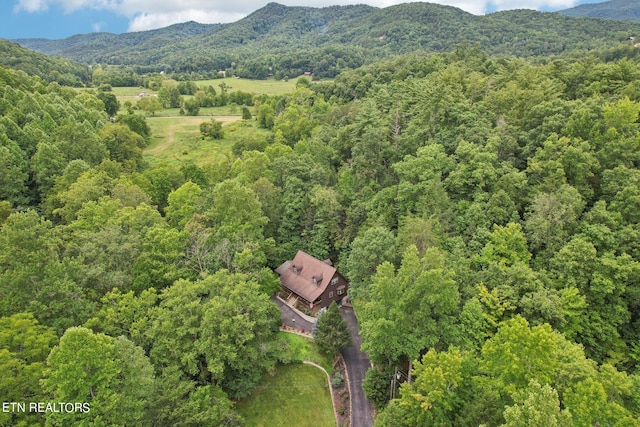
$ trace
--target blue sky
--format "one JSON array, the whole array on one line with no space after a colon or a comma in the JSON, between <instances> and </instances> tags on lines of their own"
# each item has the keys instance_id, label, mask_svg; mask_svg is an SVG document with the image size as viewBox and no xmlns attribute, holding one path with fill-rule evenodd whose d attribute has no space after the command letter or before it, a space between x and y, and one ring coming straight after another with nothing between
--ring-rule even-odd
<instances>
[{"instance_id":1,"label":"blue sky","mask_svg":"<svg viewBox=\"0 0 640 427\"><path fill-rule=\"evenodd\" d=\"M269 1L276 1L282 4L319 7L335 4L350 4L365 3L380 7L404 2L399 0L236 0L232 2L220 0L0 0L0 38L10 39L23 38L64 38L75 34L102 31L117 33L145 30L162 27L175 23L192 20L203 23L233 22L262 7ZM601 2L603 0L430 0L430 2L451 5L475 14L481 14L498 10L525 8L550 11L564 9L580 4Z\"/></svg>"}]
</instances>

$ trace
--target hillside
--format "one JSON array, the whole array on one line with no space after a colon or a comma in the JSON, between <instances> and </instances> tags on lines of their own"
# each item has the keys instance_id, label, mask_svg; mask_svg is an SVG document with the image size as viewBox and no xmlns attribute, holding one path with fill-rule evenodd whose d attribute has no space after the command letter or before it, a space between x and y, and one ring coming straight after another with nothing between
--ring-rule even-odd
<instances>
[{"instance_id":1,"label":"hillside","mask_svg":"<svg viewBox=\"0 0 640 427\"><path fill-rule=\"evenodd\" d=\"M585 4L558 12L564 15L572 17L582 17L601 18L626 21L640 21L640 3L634 0L611 0L603 3Z\"/></svg>"},{"instance_id":2,"label":"hillside","mask_svg":"<svg viewBox=\"0 0 640 427\"><path fill-rule=\"evenodd\" d=\"M271 3L235 23L210 25L187 23L152 31L117 35L105 33L76 36L62 40L23 39L18 41L24 46L48 54L62 55L79 62L142 66L146 70L207 73L236 66L235 74L246 77L265 78L272 70L277 76L292 75L310 70L319 77L333 77L345 68L354 68L379 58L421 50L438 52L450 50L455 45L466 41L477 44L490 54L511 55L523 57L564 53L569 51L597 49L619 45L629 36L640 33L640 24L625 22L613 23L595 19L577 19L558 14L519 10L476 16L453 7L424 3L402 4L381 9L365 5L318 8L285 6Z\"/></svg>"},{"instance_id":3,"label":"hillside","mask_svg":"<svg viewBox=\"0 0 640 427\"><path fill-rule=\"evenodd\" d=\"M29 74L39 76L47 82L55 81L64 85L75 86L79 86L91 79L91 75L87 66L73 62L66 58L54 57L42 54L25 48L15 43L0 39L0 64L17 70L21 70Z\"/></svg>"},{"instance_id":4,"label":"hillside","mask_svg":"<svg viewBox=\"0 0 640 427\"><path fill-rule=\"evenodd\" d=\"M206 32L215 31L216 25L206 25L193 22L186 22L155 30L128 33L120 35L104 32L75 35L64 39L57 40L41 39L16 39L15 42L30 49L50 55L59 55L83 62L93 62L96 58L108 56L112 52L116 52L133 47L143 50L148 48L161 49L167 45L172 45L182 40L196 36Z\"/></svg>"}]
</instances>

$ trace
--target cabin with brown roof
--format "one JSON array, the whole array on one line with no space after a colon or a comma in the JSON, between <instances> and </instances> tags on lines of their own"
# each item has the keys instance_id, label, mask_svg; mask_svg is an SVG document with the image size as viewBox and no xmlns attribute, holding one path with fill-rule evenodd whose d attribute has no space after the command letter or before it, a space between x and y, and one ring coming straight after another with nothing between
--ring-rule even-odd
<instances>
[{"instance_id":1,"label":"cabin with brown roof","mask_svg":"<svg viewBox=\"0 0 640 427\"><path fill-rule=\"evenodd\" d=\"M280 276L280 282L284 290L294 296L296 301L304 304L315 313L320 309L329 306L332 301L339 303L347 294L349 283L333 266L330 260L321 261L302 251L298 251L294 259L285 262L275 270Z\"/></svg>"}]
</instances>

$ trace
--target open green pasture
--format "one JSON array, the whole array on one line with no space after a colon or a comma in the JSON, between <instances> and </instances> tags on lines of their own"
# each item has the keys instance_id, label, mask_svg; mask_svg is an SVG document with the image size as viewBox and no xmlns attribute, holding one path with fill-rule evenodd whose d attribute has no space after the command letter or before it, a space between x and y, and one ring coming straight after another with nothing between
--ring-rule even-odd
<instances>
[{"instance_id":1,"label":"open green pasture","mask_svg":"<svg viewBox=\"0 0 640 427\"><path fill-rule=\"evenodd\" d=\"M153 94L158 94L150 89L139 87L113 87L111 92L115 95L122 105L125 101L130 101L133 105L140 99L138 95L142 93Z\"/></svg>"},{"instance_id":2,"label":"open green pasture","mask_svg":"<svg viewBox=\"0 0 640 427\"><path fill-rule=\"evenodd\" d=\"M258 427L287 427L291 426L302 427L332 427L336 425L327 378L324 372L313 366L299 364L279 366L274 375L266 375L251 396L240 401L236 407L239 413L244 417L247 426Z\"/></svg>"},{"instance_id":3,"label":"open green pasture","mask_svg":"<svg viewBox=\"0 0 640 427\"><path fill-rule=\"evenodd\" d=\"M200 124L211 120L212 116L166 116L146 117L152 132L151 144L143 151L145 156L150 162L159 161L181 162L190 161L201 166L226 163L232 158L232 146L238 141L254 140L267 137L268 131L257 128L255 120L243 120L238 116L213 116L215 120L223 122L224 137L220 139L203 139L200 133Z\"/></svg>"},{"instance_id":4,"label":"open green pasture","mask_svg":"<svg viewBox=\"0 0 640 427\"><path fill-rule=\"evenodd\" d=\"M193 81L201 88L212 86L216 91L220 92L220 86L223 82L229 92L240 91L256 94L276 95L280 95L288 93L294 90L296 86L297 78L293 78L286 81L272 79L262 80L255 80L235 78L226 78L222 79L198 80ZM130 101L135 104L138 99L138 95L142 93L152 94L157 94L157 91L141 87L113 87L112 92L121 102Z\"/></svg>"},{"instance_id":5,"label":"open green pasture","mask_svg":"<svg viewBox=\"0 0 640 427\"><path fill-rule=\"evenodd\" d=\"M226 88L229 92L240 91L257 94L276 95L280 95L288 93L295 89L298 78L292 78L286 81L272 79L260 80L255 80L236 78L226 78L222 79L202 80L194 82L200 87L205 87L210 85L219 91L219 85L224 82Z\"/></svg>"},{"instance_id":6,"label":"open green pasture","mask_svg":"<svg viewBox=\"0 0 640 427\"><path fill-rule=\"evenodd\" d=\"M234 105L226 105L228 106L212 107L201 107L198 116L191 116L194 117L200 117L207 121L211 116L237 116L238 121L241 117L242 111L242 106ZM153 116L147 116L148 118L155 117L176 117L180 116L180 108L167 108L156 112ZM249 108L253 116L253 107L249 107ZM185 96L185 98L190 98L190 96Z\"/></svg>"}]
</instances>

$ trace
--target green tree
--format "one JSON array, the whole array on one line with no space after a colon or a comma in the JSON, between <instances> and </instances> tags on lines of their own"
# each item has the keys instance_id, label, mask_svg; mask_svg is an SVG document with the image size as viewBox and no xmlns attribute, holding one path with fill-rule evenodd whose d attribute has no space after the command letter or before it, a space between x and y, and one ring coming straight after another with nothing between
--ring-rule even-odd
<instances>
[{"instance_id":1,"label":"green tree","mask_svg":"<svg viewBox=\"0 0 640 427\"><path fill-rule=\"evenodd\" d=\"M161 213L167 205L168 195L185 183L185 179L180 169L176 166L167 162L158 162L149 167L144 170L136 183L148 194L151 196L153 202L157 207Z\"/></svg>"},{"instance_id":2,"label":"green tree","mask_svg":"<svg viewBox=\"0 0 640 427\"><path fill-rule=\"evenodd\" d=\"M185 374L196 378L199 384L217 384L236 397L246 396L255 386L263 373L273 368L279 354L275 339L279 323L279 311L266 295L260 293L258 284L248 279L246 275L220 270L204 279L194 282L180 280L161 292L159 306L153 313L151 326L147 333L153 344L149 355L157 367L176 367Z\"/></svg>"},{"instance_id":3,"label":"green tree","mask_svg":"<svg viewBox=\"0 0 640 427\"><path fill-rule=\"evenodd\" d=\"M5 200L9 201L16 206L26 206L29 199L26 184L28 176L28 172L27 163L22 152L15 142L8 139L4 134L0 133L0 200Z\"/></svg>"},{"instance_id":4,"label":"green tree","mask_svg":"<svg viewBox=\"0 0 640 427\"><path fill-rule=\"evenodd\" d=\"M464 388L470 386L471 375L470 360L466 360L458 348L452 347L447 351L439 353L432 348L419 360L414 365L412 376L414 381L403 383L400 389L400 398L393 402L385 409L376 425L387 426L404 426L429 425L450 426L455 424L455 417L463 404Z\"/></svg>"},{"instance_id":5,"label":"green tree","mask_svg":"<svg viewBox=\"0 0 640 427\"><path fill-rule=\"evenodd\" d=\"M346 323L335 301L327 309L317 320L314 331L314 335L315 341L320 351L325 354L331 356L335 356L343 349L351 345L352 341L350 332Z\"/></svg>"},{"instance_id":6,"label":"green tree","mask_svg":"<svg viewBox=\"0 0 640 427\"><path fill-rule=\"evenodd\" d=\"M193 276L185 262L185 254L188 242L188 233L167 227L162 224L148 229L144 234L142 241L140 254L135 261L132 271L132 288L137 291L143 290L153 287L160 289L168 286L176 280L182 278L189 278Z\"/></svg>"},{"instance_id":7,"label":"green tree","mask_svg":"<svg viewBox=\"0 0 640 427\"><path fill-rule=\"evenodd\" d=\"M52 251L54 242L53 235L53 227L51 223L39 217L35 211L30 210L25 212L13 213L6 220L0 229L0 296L0 315L7 316L20 312L27 311L28 305L44 279L43 274L48 264L53 261L56 252Z\"/></svg>"},{"instance_id":8,"label":"green tree","mask_svg":"<svg viewBox=\"0 0 640 427\"><path fill-rule=\"evenodd\" d=\"M488 235L488 242L482 250L482 257L483 261L496 263L508 266L518 263L528 264L531 256L528 250L526 239L519 224L515 223L508 223L505 227L494 225L493 232Z\"/></svg>"},{"instance_id":9,"label":"green tree","mask_svg":"<svg viewBox=\"0 0 640 427\"><path fill-rule=\"evenodd\" d=\"M108 153L104 144L94 128L87 122L80 124L70 122L56 128L53 138L57 147L66 157L67 161L78 159L83 160L87 163L92 166L98 165L102 160L106 158Z\"/></svg>"},{"instance_id":10,"label":"green tree","mask_svg":"<svg viewBox=\"0 0 640 427\"><path fill-rule=\"evenodd\" d=\"M153 369L142 349L135 346L124 337L112 338L102 334L94 334L90 329L74 327L67 330L60 340L59 345L52 349L47 361L48 366L47 377L43 383L44 388L58 402L85 402L90 404L90 412L60 412L47 414L47 424L54 426L62 426L83 423L105 423L111 425L127 425L143 423L147 416L149 396L153 389Z\"/></svg>"},{"instance_id":11,"label":"green tree","mask_svg":"<svg viewBox=\"0 0 640 427\"><path fill-rule=\"evenodd\" d=\"M105 109L109 117L115 117L117 113L120 108L120 104L116 96L112 93L108 93L104 91L99 91L97 95L98 99L99 99L104 103Z\"/></svg>"},{"instance_id":12,"label":"green tree","mask_svg":"<svg viewBox=\"0 0 640 427\"><path fill-rule=\"evenodd\" d=\"M203 202L205 209L203 214L212 232L210 241L216 249L216 256L222 267L232 269L233 261L236 254L252 243L260 247L264 240L263 229L268 220L263 214L259 200L253 191L249 188L242 185L235 179L224 181L218 184L203 196Z\"/></svg>"},{"instance_id":13,"label":"green tree","mask_svg":"<svg viewBox=\"0 0 640 427\"><path fill-rule=\"evenodd\" d=\"M364 300L368 299L367 287L371 277L376 271L377 267L385 261L393 263L397 260L397 254L395 237L391 231L384 227L377 226L366 229L361 236L356 237L351 244L351 248L346 263L346 273L353 287L353 294L362 293L357 297Z\"/></svg>"},{"instance_id":14,"label":"green tree","mask_svg":"<svg viewBox=\"0 0 640 427\"><path fill-rule=\"evenodd\" d=\"M49 213L60 219L64 222L69 223L76 219L77 214L85 202L96 201L100 198L108 194L113 187L114 183L114 179L107 172L94 169L90 169L76 177L74 182L69 183L68 187L60 190L49 198L47 205Z\"/></svg>"},{"instance_id":15,"label":"green tree","mask_svg":"<svg viewBox=\"0 0 640 427\"><path fill-rule=\"evenodd\" d=\"M627 98L624 98L612 103L604 104L602 113L605 131L601 137L596 141L596 156L600 162L603 168L612 169L617 166L631 166L635 161L637 165L637 150L639 142L637 136L638 127L637 118L640 111L640 103L631 101Z\"/></svg>"},{"instance_id":16,"label":"green tree","mask_svg":"<svg viewBox=\"0 0 640 427\"><path fill-rule=\"evenodd\" d=\"M267 129L272 129L274 125L275 115L274 109L271 105L267 104L262 104L258 109L257 119L259 127Z\"/></svg>"},{"instance_id":17,"label":"green tree","mask_svg":"<svg viewBox=\"0 0 640 427\"><path fill-rule=\"evenodd\" d=\"M586 308L578 320L577 340L585 345L586 352L597 361L604 361L608 357L623 361L627 357L626 345L620 333L627 328L632 316L628 296L636 292L632 280L640 270L640 264L626 254L616 256L612 253L606 252L599 255L593 244L577 236L559 250L550 262L550 274L557 287L577 289L585 299Z\"/></svg>"},{"instance_id":18,"label":"green tree","mask_svg":"<svg viewBox=\"0 0 640 427\"><path fill-rule=\"evenodd\" d=\"M156 306L158 299L158 294L155 289L151 288L142 291L139 295L135 295L133 291L123 293L116 288L104 295L101 299L101 305L93 317L86 322L84 326L91 329L97 333L103 333L112 337L124 336L136 345L149 349L150 343L146 337L146 330L150 327L151 310Z\"/></svg>"},{"instance_id":19,"label":"green tree","mask_svg":"<svg viewBox=\"0 0 640 427\"><path fill-rule=\"evenodd\" d=\"M122 207L119 201L106 197L96 202L85 203L78 215L78 219L69 226L74 231L67 248L67 254L82 260L85 267L83 270L85 285L97 293L97 298L115 286L124 291L132 289L133 281L133 271L137 260L145 246L145 239L152 236L151 230L157 227L168 228L158 211L143 203L135 207L126 206Z\"/></svg>"},{"instance_id":20,"label":"green tree","mask_svg":"<svg viewBox=\"0 0 640 427\"><path fill-rule=\"evenodd\" d=\"M224 132L222 128L222 123L214 119L210 119L212 120L208 122L204 122L200 124L200 132L204 138L209 137L213 139L222 139L224 136ZM189 114L192 115L198 115L196 114Z\"/></svg>"},{"instance_id":21,"label":"green tree","mask_svg":"<svg viewBox=\"0 0 640 427\"><path fill-rule=\"evenodd\" d=\"M506 422L502 427L535 427L543 425L551 427L571 427L574 425L571 414L567 409L561 409L557 391L548 385L541 386L538 382L532 379L527 389L522 392L522 397L518 399L516 404L505 408L504 415Z\"/></svg>"},{"instance_id":22,"label":"green tree","mask_svg":"<svg viewBox=\"0 0 640 427\"><path fill-rule=\"evenodd\" d=\"M185 101L184 102L184 108L187 114L191 116L196 116L198 115L200 110L200 105L199 103L196 99L192 98Z\"/></svg>"},{"instance_id":23,"label":"green tree","mask_svg":"<svg viewBox=\"0 0 640 427\"><path fill-rule=\"evenodd\" d=\"M35 181L38 186L38 190L43 198L48 194L54 185L55 181L63 172L68 162L66 160L64 155L57 146L44 142L40 142L37 146L36 152L31 159L31 172Z\"/></svg>"},{"instance_id":24,"label":"green tree","mask_svg":"<svg viewBox=\"0 0 640 427\"><path fill-rule=\"evenodd\" d=\"M572 414L575 425L632 425L635 423L623 424L623 420L628 422L632 421L630 412L618 403L609 401L603 384L598 381L594 378L588 378L575 384L566 394L563 400L564 404Z\"/></svg>"},{"instance_id":25,"label":"green tree","mask_svg":"<svg viewBox=\"0 0 640 427\"><path fill-rule=\"evenodd\" d=\"M499 328L495 336L487 341L482 349L482 358L481 369L505 390L510 393L526 388L531 380L535 380L546 385L552 383L559 366L557 342L558 338L549 325L542 325L531 328L525 318L517 316L504 322Z\"/></svg>"},{"instance_id":26,"label":"green tree","mask_svg":"<svg viewBox=\"0 0 640 427\"><path fill-rule=\"evenodd\" d=\"M151 407L149 420L150 424L161 426L178 426L182 427L201 426L241 427L244 425L239 417L233 409L233 403L220 387L210 385L200 386L173 367L165 369L157 378L153 394L149 398Z\"/></svg>"},{"instance_id":27,"label":"green tree","mask_svg":"<svg viewBox=\"0 0 640 427\"><path fill-rule=\"evenodd\" d=\"M553 253L561 248L575 231L578 223L578 219L584 208L584 201L580 194L573 187L566 185L551 193L542 193L535 197L526 214L524 227L533 251L542 252L541 262L548 259Z\"/></svg>"},{"instance_id":28,"label":"green tree","mask_svg":"<svg viewBox=\"0 0 640 427\"><path fill-rule=\"evenodd\" d=\"M362 384L365 394L367 398L377 410L382 410L388 402L390 398L390 392L389 388L391 379L395 373L392 371L386 370L379 366L375 366L367 370L365 377Z\"/></svg>"},{"instance_id":29,"label":"green tree","mask_svg":"<svg viewBox=\"0 0 640 427\"><path fill-rule=\"evenodd\" d=\"M162 103L157 97L153 96L148 96L140 98L135 105L140 109L151 114L153 116L155 116L155 113L163 109Z\"/></svg>"},{"instance_id":30,"label":"green tree","mask_svg":"<svg viewBox=\"0 0 640 427\"><path fill-rule=\"evenodd\" d=\"M401 266L396 273L394 266L387 262L381 264L372 280L370 299L358 311L363 342L362 349L368 353L374 363L393 364L406 358L410 363L417 358L423 350L433 347L445 347L453 341L455 317L457 313L460 295L452 272L445 268L443 254L435 248L428 249L423 258L420 258L416 247L411 245L404 254Z\"/></svg>"},{"instance_id":31,"label":"green tree","mask_svg":"<svg viewBox=\"0 0 640 427\"><path fill-rule=\"evenodd\" d=\"M168 88L167 87L163 87L159 89L158 94L158 98L162 104L163 108L169 108L171 107L170 102L170 92Z\"/></svg>"},{"instance_id":32,"label":"green tree","mask_svg":"<svg viewBox=\"0 0 640 427\"><path fill-rule=\"evenodd\" d=\"M182 105L183 101L183 97L181 96L180 92L177 87L173 87L169 89L169 104L170 108L178 108Z\"/></svg>"},{"instance_id":33,"label":"green tree","mask_svg":"<svg viewBox=\"0 0 640 427\"><path fill-rule=\"evenodd\" d=\"M146 142L143 137L131 130L126 126L118 124L110 124L100 129L100 135L109 153L110 159L119 162L126 166L131 170L137 170L142 162L142 149L146 146Z\"/></svg>"},{"instance_id":34,"label":"green tree","mask_svg":"<svg viewBox=\"0 0 640 427\"><path fill-rule=\"evenodd\" d=\"M188 181L180 187L169 194L168 199L168 204L165 210L169 224L179 229L183 229L185 225L191 218L196 211L197 207L197 203L202 194L202 189L196 184L190 181Z\"/></svg>"},{"instance_id":35,"label":"green tree","mask_svg":"<svg viewBox=\"0 0 640 427\"><path fill-rule=\"evenodd\" d=\"M119 115L116 120L117 123L122 123L129 127L129 129L141 136L147 141L148 141L151 135L151 130L144 116L138 114L128 113L130 114Z\"/></svg>"},{"instance_id":36,"label":"green tree","mask_svg":"<svg viewBox=\"0 0 640 427\"><path fill-rule=\"evenodd\" d=\"M2 378L0 385L0 396L3 402L18 402L23 403L30 402L47 401L48 397L41 388L40 381L44 376L46 359L51 349L59 340L52 329L39 324L31 313L19 313L8 317L0 317L0 374ZM8 413L3 411L0 415L0 422L7 425L42 425L42 414L34 413L29 411Z\"/></svg>"}]
</instances>

